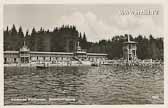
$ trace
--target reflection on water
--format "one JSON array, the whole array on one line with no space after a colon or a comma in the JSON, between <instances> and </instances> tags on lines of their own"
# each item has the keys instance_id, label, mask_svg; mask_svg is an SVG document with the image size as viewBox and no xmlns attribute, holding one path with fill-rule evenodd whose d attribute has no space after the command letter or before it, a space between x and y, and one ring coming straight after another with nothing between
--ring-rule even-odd
<instances>
[{"instance_id":1,"label":"reflection on water","mask_svg":"<svg viewBox=\"0 0 168 108\"><path fill-rule=\"evenodd\" d=\"M5 105L18 105L23 104L21 105L27 104L31 105L46 104L54 104L52 105L64 104L112 104L162 104L164 100L163 91L164 87L163 83L164 79L163 70L163 66L156 66L152 67L148 66L141 67L141 66L137 67L137 66L127 68L123 66L108 66L92 67L83 66L79 67L51 67L47 69L36 69L35 67L29 68L31 67L24 67L20 68L14 67L5 67L4 72L5 78L5 82L4 87L5 85L4 93L5 97ZM30 100L22 101L16 99L28 99L31 98ZM42 101L36 99L46 99Z\"/></svg>"}]
</instances>

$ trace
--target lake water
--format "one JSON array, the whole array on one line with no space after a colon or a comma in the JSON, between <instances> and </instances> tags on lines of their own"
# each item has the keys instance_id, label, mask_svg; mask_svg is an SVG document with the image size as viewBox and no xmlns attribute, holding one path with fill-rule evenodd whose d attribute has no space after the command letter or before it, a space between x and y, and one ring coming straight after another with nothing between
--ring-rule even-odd
<instances>
[{"instance_id":1,"label":"lake water","mask_svg":"<svg viewBox=\"0 0 168 108\"><path fill-rule=\"evenodd\" d=\"M79 104L79 105L88 104L106 105L121 104L164 104L164 77L163 66L157 65L152 67L150 66L134 66L130 67L120 66L107 66L93 67L89 66L71 67L51 67L47 69L37 69L34 67L5 67L4 70L5 79L4 84L4 99L5 105L51 105L49 104L56 105Z\"/></svg>"}]
</instances>

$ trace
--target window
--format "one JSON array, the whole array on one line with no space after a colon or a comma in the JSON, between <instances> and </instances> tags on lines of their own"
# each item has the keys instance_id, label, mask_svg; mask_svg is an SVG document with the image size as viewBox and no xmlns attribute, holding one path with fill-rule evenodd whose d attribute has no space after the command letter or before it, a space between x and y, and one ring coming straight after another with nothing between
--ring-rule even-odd
<instances>
[{"instance_id":1,"label":"window","mask_svg":"<svg viewBox=\"0 0 168 108\"><path fill-rule=\"evenodd\" d=\"M135 50L133 50L133 54L135 57Z\"/></svg>"},{"instance_id":2,"label":"window","mask_svg":"<svg viewBox=\"0 0 168 108\"><path fill-rule=\"evenodd\" d=\"M7 61L7 58L4 58L4 63L8 62Z\"/></svg>"},{"instance_id":3,"label":"window","mask_svg":"<svg viewBox=\"0 0 168 108\"><path fill-rule=\"evenodd\" d=\"M16 58L14 58L14 63L16 63Z\"/></svg>"},{"instance_id":4,"label":"window","mask_svg":"<svg viewBox=\"0 0 168 108\"><path fill-rule=\"evenodd\" d=\"M131 54L129 54L129 60L132 60Z\"/></svg>"},{"instance_id":5,"label":"window","mask_svg":"<svg viewBox=\"0 0 168 108\"><path fill-rule=\"evenodd\" d=\"M131 45L129 45L129 49L131 49Z\"/></svg>"}]
</instances>

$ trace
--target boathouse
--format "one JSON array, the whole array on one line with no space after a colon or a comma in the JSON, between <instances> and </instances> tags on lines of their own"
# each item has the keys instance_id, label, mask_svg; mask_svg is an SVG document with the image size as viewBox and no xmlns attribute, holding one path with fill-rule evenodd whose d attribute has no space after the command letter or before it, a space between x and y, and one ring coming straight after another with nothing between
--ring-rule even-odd
<instances>
[{"instance_id":1,"label":"boathouse","mask_svg":"<svg viewBox=\"0 0 168 108\"><path fill-rule=\"evenodd\" d=\"M22 48L21 47L19 51L4 51L4 64L29 64L40 63L47 62L52 64L57 63L63 62L80 61L80 60L85 61L95 62L104 63L104 62L107 58L107 54L99 53L87 53L86 51L82 50L78 42L78 44L77 48L75 52L48 52L34 51L30 51L30 50L26 45L24 41L24 44Z\"/></svg>"}]
</instances>

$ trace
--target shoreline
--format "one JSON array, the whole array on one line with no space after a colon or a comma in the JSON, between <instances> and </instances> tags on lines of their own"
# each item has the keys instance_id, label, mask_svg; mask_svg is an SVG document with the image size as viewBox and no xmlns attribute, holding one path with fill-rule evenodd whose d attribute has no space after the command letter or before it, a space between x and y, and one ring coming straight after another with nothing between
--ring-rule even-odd
<instances>
[{"instance_id":1,"label":"shoreline","mask_svg":"<svg viewBox=\"0 0 168 108\"><path fill-rule=\"evenodd\" d=\"M90 66L92 65L84 64L70 64L72 65L66 64L49 64L48 67L63 67L68 66L66 67L77 66ZM38 64L4 64L4 67L34 67L38 66Z\"/></svg>"},{"instance_id":2,"label":"shoreline","mask_svg":"<svg viewBox=\"0 0 168 108\"><path fill-rule=\"evenodd\" d=\"M128 64L126 63L111 63L105 64L107 63L97 65L99 66L104 65L108 66L112 65L123 66L123 65L130 66L145 66L160 65L164 65L164 62L158 63L153 63L155 62L151 63L147 62L143 63L141 62L137 64L137 63ZM92 66L92 64L70 64L64 63L62 64L48 64L47 68L48 67L65 67L80 66ZM4 64L4 67L36 67L40 65L38 64L33 64L27 63L29 64Z\"/></svg>"}]
</instances>

